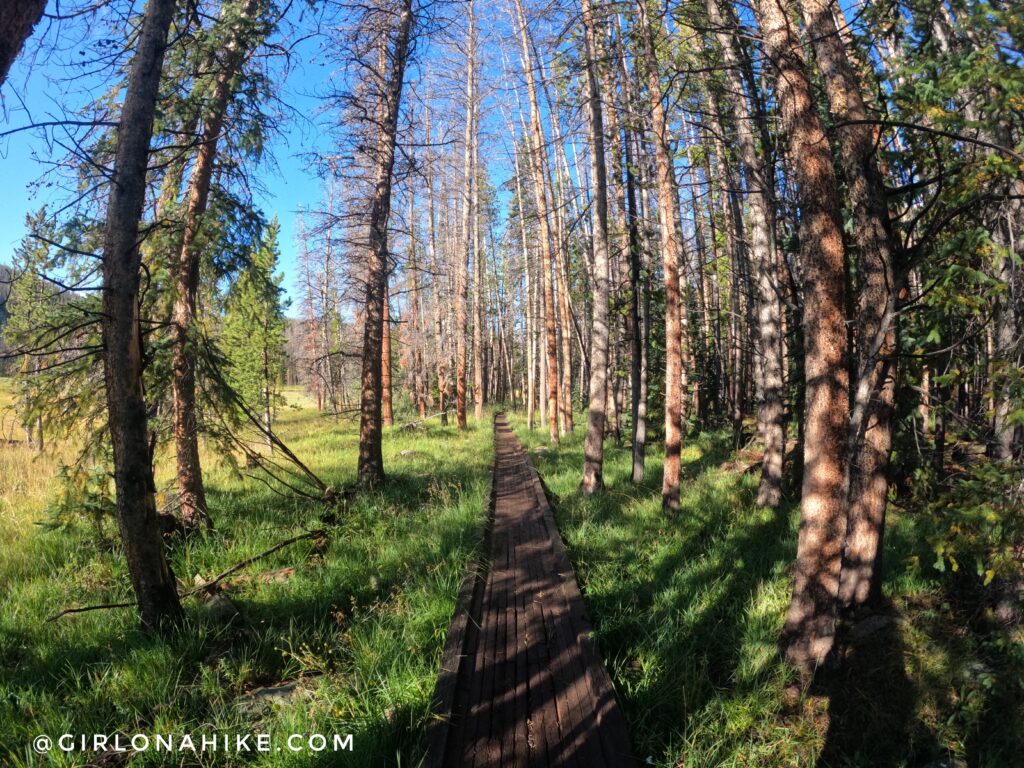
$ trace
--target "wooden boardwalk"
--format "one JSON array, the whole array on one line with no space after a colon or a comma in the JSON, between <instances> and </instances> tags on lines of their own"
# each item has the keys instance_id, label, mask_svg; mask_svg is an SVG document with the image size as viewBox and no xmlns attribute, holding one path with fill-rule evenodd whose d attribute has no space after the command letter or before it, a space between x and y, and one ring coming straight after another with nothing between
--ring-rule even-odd
<instances>
[{"instance_id":1,"label":"wooden boardwalk","mask_svg":"<svg viewBox=\"0 0 1024 768\"><path fill-rule=\"evenodd\" d=\"M444 652L434 700L434 715L428 733L427 766L461 767L576 766L583 768L634 765L624 722L610 680L590 636L591 629L581 595L539 479L526 454L502 414L495 419L496 458L491 490L493 513L489 537L490 563L486 573L471 575L463 586Z\"/></svg>"}]
</instances>

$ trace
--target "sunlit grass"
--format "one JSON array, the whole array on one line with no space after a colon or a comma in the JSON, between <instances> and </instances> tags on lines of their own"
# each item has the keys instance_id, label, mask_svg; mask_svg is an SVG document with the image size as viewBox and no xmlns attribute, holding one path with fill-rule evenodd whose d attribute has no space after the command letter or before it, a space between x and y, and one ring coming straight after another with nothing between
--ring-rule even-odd
<instances>
[{"instance_id":1,"label":"sunlit grass","mask_svg":"<svg viewBox=\"0 0 1024 768\"><path fill-rule=\"evenodd\" d=\"M926 544L915 531L915 517L892 507L886 549L886 592L900 621L846 647L843 671L822 673L809 691L794 688L795 677L781 659L777 643L791 589L790 573L795 556L798 510L791 500L777 512L755 506L757 472L742 473L744 462L730 462L729 435L712 433L689 438L684 449L681 510L669 516L660 507L661 454L657 444L650 449L643 485L630 484L630 447L605 443L605 492L589 499L579 496L583 430L563 439L558 449L548 449L545 431L528 432L522 416L513 415L513 424L545 481L604 654L625 712L636 752L650 764L662 766L917 766L960 757L972 765L1012 765L1024 746L1024 668L995 642L979 640L954 622L937 573L915 567ZM991 670L987 684L977 669Z\"/></svg>"},{"instance_id":2,"label":"sunlit grass","mask_svg":"<svg viewBox=\"0 0 1024 768\"><path fill-rule=\"evenodd\" d=\"M2 446L0 458L7 468L1 501L16 524L0 561L0 664L0 765L83 764L85 755L38 758L29 745L36 734L87 733L354 733L354 752L334 757L345 765L411 764L419 753L440 652L464 571L479 549L492 447L489 423L462 434L434 423L411 432L387 431L384 452L390 484L380 492L357 495L338 516L325 543L301 541L243 570L248 579L227 591L242 616L229 622L193 598L187 601L188 626L166 641L141 635L132 609L101 610L46 622L46 617L65 607L131 600L127 572L113 538L99 542L89 526L54 531L35 525L54 489L53 458L33 459L22 446ZM272 494L265 486L234 473L207 451L207 487L216 531L173 546L170 563L183 588L302 531L325 527L322 505ZM287 398L305 407L281 411L280 432L291 448L332 486L341 487L355 479L357 425L326 419L292 390ZM185 765L319 765L329 753L220 754L174 756ZM298 680L300 692L289 701L252 712L243 705L252 689ZM164 765L168 756L152 752L135 756L132 765ZM166 459L157 471L160 485L172 475Z\"/></svg>"}]
</instances>

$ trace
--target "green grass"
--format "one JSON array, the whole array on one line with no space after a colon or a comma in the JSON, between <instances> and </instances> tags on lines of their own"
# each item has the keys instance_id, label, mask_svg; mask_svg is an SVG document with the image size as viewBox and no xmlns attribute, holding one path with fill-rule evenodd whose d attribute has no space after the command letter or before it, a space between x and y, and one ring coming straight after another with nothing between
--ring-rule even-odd
<instances>
[{"instance_id":1,"label":"green grass","mask_svg":"<svg viewBox=\"0 0 1024 768\"><path fill-rule=\"evenodd\" d=\"M462 434L433 422L412 433L388 432L383 449L390 482L385 491L355 497L325 544L302 541L244 569L249 577L295 568L283 581L251 579L228 591L242 619L228 624L195 600L187 601L188 626L166 640L143 636L131 609L106 610L44 621L60 608L131 599L128 581L111 526L102 539L85 523L60 531L36 526L55 491L56 453L36 456L21 445L0 445L0 591L0 765L71 765L86 762L82 754L35 757L30 741L39 734L87 733L269 734L314 733L354 734L354 752L190 753L137 755L131 765L416 765L421 758L423 731L442 645L464 569L479 554L492 445L489 424ZM1014 765L1024 753L1024 635L992 631L967 614L945 577L919 564L932 562L913 513L892 508L886 547L888 611L901 620L847 646L842 667L800 692L775 646L789 594L798 512L792 501L775 513L753 505L757 474L741 472L751 458L732 456L725 434L706 434L686 442L682 510L670 517L660 511L660 453L652 449L643 485L629 484L629 450L606 443L606 492L590 500L579 497L582 428L555 450L535 450L547 441L513 413L513 423L545 481L640 756L659 766L863 766ZM233 475L212 453L205 453L208 487L217 532L174 546L171 559L177 578L187 586L299 532L323 526L317 504L276 496L255 481ZM340 488L354 477L357 441L354 423L326 420L293 390L279 427L286 441L330 484ZM297 681L302 695L255 712L241 707L253 689ZM161 486L171 478L166 459L157 467ZM11 397L0 385L0 409Z\"/></svg>"},{"instance_id":2,"label":"green grass","mask_svg":"<svg viewBox=\"0 0 1024 768\"><path fill-rule=\"evenodd\" d=\"M390 430L385 437L386 490L355 497L325 542L300 541L243 570L252 576L292 566L294 573L280 581L250 580L228 591L242 618L226 623L193 598L186 602L188 626L166 640L139 633L132 609L104 610L45 621L61 607L131 600L123 559L111 541L99 541L87 524L54 531L31 524L41 518L47 494L38 485L52 487L53 458L33 458L24 446L0 446L1 460L21 477L3 480L3 515L12 521L0 567L0 765L82 765L81 753L38 758L29 745L38 734L270 733L274 738L293 733L354 734L352 753L225 753L136 754L131 765L409 765L417 761L442 645L465 568L479 550L492 454L491 433L486 426L463 433L433 423L410 434ZM321 526L322 506L278 496L251 479L238 477L206 455L208 495L217 531L174 546L170 560L178 580L189 586L197 575L205 578L292 535ZM292 391L288 397L305 407L284 410L279 430L294 451L335 488L354 480L357 440L355 424L326 420ZM250 712L240 705L252 689L298 680L303 693L289 702Z\"/></svg>"},{"instance_id":3,"label":"green grass","mask_svg":"<svg viewBox=\"0 0 1024 768\"><path fill-rule=\"evenodd\" d=\"M528 431L520 415L512 423L545 481L602 649L624 708L636 753L651 764L662 766L895 766L942 765L937 760L963 759L972 766L1018 765L1024 750L1024 670L1020 650L1021 634L983 634L966 627L936 573L919 567L926 555L912 515L891 511L886 550L886 590L892 613L901 619L848 646L839 670L821 674L811 689L801 692L776 647L790 591L799 509L790 501L777 512L755 506L757 472L743 474L744 461L731 462L728 434L705 434L688 440L683 455L682 509L668 516L660 508L661 455L656 446L647 458L645 482L636 488L630 482L630 450L605 443L605 492L589 500L579 495L583 430L579 429L556 449L547 450L545 430Z\"/></svg>"}]
</instances>

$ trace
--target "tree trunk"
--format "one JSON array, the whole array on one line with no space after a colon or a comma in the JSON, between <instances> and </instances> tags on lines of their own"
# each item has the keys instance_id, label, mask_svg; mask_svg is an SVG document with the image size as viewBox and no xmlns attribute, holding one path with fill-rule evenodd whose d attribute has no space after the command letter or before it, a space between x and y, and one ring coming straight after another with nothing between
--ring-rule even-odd
<instances>
[{"instance_id":1,"label":"tree trunk","mask_svg":"<svg viewBox=\"0 0 1024 768\"><path fill-rule=\"evenodd\" d=\"M46 0L10 0L0 7L0 86L5 82L11 66L21 51L25 41L30 35L42 17L46 4Z\"/></svg>"},{"instance_id":2,"label":"tree trunk","mask_svg":"<svg viewBox=\"0 0 1024 768\"><path fill-rule=\"evenodd\" d=\"M426 183L428 199L427 220L428 231L427 236L428 257L433 275L432 281L433 293L433 324L436 374L438 391L438 409L440 413L440 424L447 427L449 400L447 358L444 346L444 332L440 276L442 272L437 250L435 215L435 199L432 154L428 154L426 166ZM426 113L426 132L429 144L431 135L430 124L430 113L429 108Z\"/></svg>"},{"instance_id":3,"label":"tree trunk","mask_svg":"<svg viewBox=\"0 0 1024 768\"><path fill-rule=\"evenodd\" d=\"M854 236L858 246L857 273L860 291L857 324L858 361L849 439L849 504L845 549L839 596L841 605L848 608L864 606L881 598L881 548L887 502L889 461L892 448L896 384L896 337L895 314L898 285L893 262L897 246L894 241L888 211L884 181L876 160L874 128L867 124L847 125L838 127L840 155L854 217ZM815 55L824 78L832 113L838 121L865 121L870 118L857 78L836 24L830 0L801 0Z\"/></svg>"},{"instance_id":4,"label":"tree trunk","mask_svg":"<svg viewBox=\"0 0 1024 768\"><path fill-rule=\"evenodd\" d=\"M192 336L196 313L201 257L196 241L203 216L207 207L217 150L234 84L248 50L246 32L259 6L258 0L247 0L239 12L239 19L230 30L205 114L196 157L188 185L185 220L177 263L173 267L176 289L173 311L172 364L173 422L176 453L176 475L179 500L179 516L187 529L202 525L213 528L207 505L199 453L199 429L196 411L196 380L197 352Z\"/></svg>"},{"instance_id":5,"label":"tree trunk","mask_svg":"<svg viewBox=\"0 0 1024 768\"><path fill-rule=\"evenodd\" d=\"M429 377L423 361L423 314L419 287L420 277L417 259L417 247L415 199L410 192L409 201L409 236L410 240L409 263L410 296L409 341L411 364L413 372L413 394L419 417L424 420L427 416L428 404Z\"/></svg>"},{"instance_id":6,"label":"tree trunk","mask_svg":"<svg viewBox=\"0 0 1024 768\"><path fill-rule=\"evenodd\" d=\"M525 322L527 340L526 359L527 367L526 398L528 429L533 430L535 426L535 412L537 384L535 354L536 350L535 337L536 318L534 312L534 305L531 262L526 229L524 199L521 180L522 176L518 147L514 147L514 155L516 194L519 210L519 224L523 253L523 262L526 298L525 296L526 315Z\"/></svg>"},{"instance_id":7,"label":"tree trunk","mask_svg":"<svg viewBox=\"0 0 1024 768\"><path fill-rule=\"evenodd\" d=\"M646 285L637 194L637 183L633 149L636 138L631 129L624 122L621 131L624 158L627 226L631 294L631 370L630 374L632 433L632 462L631 481L636 484L642 482L645 474L647 391L647 372L649 325L649 292ZM616 44L616 61L622 82L626 112L633 103L629 74L621 44ZM620 29L617 37L623 37Z\"/></svg>"},{"instance_id":8,"label":"tree trunk","mask_svg":"<svg viewBox=\"0 0 1024 768\"><path fill-rule=\"evenodd\" d=\"M558 445L559 400L558 355L552 271L553 260L549 212L544 180L545 172L544 154L546 150L541 124L538 96L530 51L529 35L521 0L516 0L524 67L531 113L530 129L533 185L538 218L545 321L547 401L546 414L549 427L549 440L552 445Z\"/></svg>"},{"instance_id":9,"label":"tree trunk","mask_svg":"<svg viewBox=\"0 0 1024 768\"><path fill-rule=\"evenodd\" d=\"M474 420L479 424L483 418L483 407L485 399L484 342L484 309L483 305L484 259L480 242L480 222L479 182L476 176L479 160L479 142L477 126L476 107L474 103L474 129L472 137L472 149L474 176L472 187L472 256L474 279L473 314L474 374Z\"/></svg>"},{"instance_id":10,"label":"tree trunk","mask_svg":"<svg viewBox=\"0 0 1024 768\"><path fill-rule=\"evenodd\" d=\"M795 178L800 212L800 241L804 299L805 383L804 472L794 589L783 632L787 658L807 674L826 659L833 647L837 596L846 520L846 489L845 476L849 420L846 328L844 321L845 297L845 263L838 187L828 143L817 111L798 34L791 19L788 0L757 0L755 6L768 57L776 71L777 96Z\"/></svg>"},{"instance_id":11,"label":"tree trunk","mask_svg":"<svg viewBox=\"0 0 1024 768\"><path fill-rule=\"evenodd\" d=\"M677 204L675 194L676 188L670 143L654 42L654 29L648 17L647 0L639 0L637 5L644 60L647 71L650 110L655 151L660 239L666 297L665 316L665 451L662 493L663 507L668 510L678 510L680 501L680 466L682 443L682 336L679 285L679 264L680 246L677 236L675 208Z\"/></svg>"},{"instance_id":12,"label":"tree trunk","mask_svg":"<svg viewBox=\"0 0 1024 768\"><path fill-rule=\"evenodd\" d=\"M390 300L387 275L385 275L383 311L381 373L382 389L381 405L383 426L390 427L394 425L392 379L392 356L390 304Z\"/></svg>"},{"instance_id":13,"label":"tree trunk","mask_svg":"<svg viewBox=\"0 0 1024 768\"><path fill-rule=\"evenodd\" d=\"M597 50L594 15L590 0L582 0L582 7L588 90L588 110L591 151L591 174L593 189L593 250L594 258L592 335L588 417L584 448L584 465L581 491L588 495L603 489L603 447L606 416L609 331L608 327L609 279L608 219L603 115L596 60Z\"/></svg>"},{"instance_id":14,"label":"tree trunk","mask_svg":"<svg viewBox=\"0 0 1024 768\"><path fill-rule=\"evenodd\" d=\"M106 219L103 249L102 328L104 373L109 427L113 451L117 519L143 627L152 631L178 622L182 615L175 580L165 557L165 548L158 527L151 453L147 429L147 414L143 385L144 356L139 313L140 266L139 229L146 193L148 154L168 32L176 7L176 0L149 0L130 71L117 134L117 146Z\"/></svg>"},{"instance_id":15,"label":"tree trunk","mask_svg":"<svg viewBox=\"0 0 1024 768\"><path fill-rule=\"evenodd\" d=\"M413 16L411 0L403 0L395 29L393 47L388 57L391 71L387 74L386 88L380 95L381 101L380 110L381 118L375 157L375 183L370 207L365 304L365 318L362 359L360 409L360 434L358 468L359 484L364 487L376 487L384 483L381 416L382 381L383 329L387 288L388 224L390 213L392 179L400 104L403 88Z\"/></svg>"},{"instance_id":16,"label":"tree trunk","mask_svg":"<svg viewBox=\"0 0 1024 768\"><path fill-rule=\"evenodd\" d=\"M469 21L467 36L467 77L464 149L462 225L461 229L462 245L457 266L455 308L456 386L456 408L457 426L461 431L467 428L466 412L467 404L467 351L468 323L467 311L468 287L468 272L473 244L472 229L474 223L473 206L473 189L476 183L475 177L473 144L476 127L476 82L475 51L476 35L474 10L476 4L471 0L468 5Z\"/></svg>"},{"instance_id":17,"label":"tree trunk","mask_svg":"<svg viewBox=\"0 0 1024 768\"><path fill-rule=\"evenodd\" d=\"M764 442L765 450L757 499L758 504L774 507L781 502L782 478L785 444L785 433L783 419L783 372L781 306L778 295L774 223L774 182L762 155L758 151L753 129L755 115L750 103L743 95L742 63L734 33L725 33L726 23L717 0L706 0L708 15L723 53L731 99L725 105L732 114L740 157L745 168L747 197L750 208L750 257L756 273L756 304L757 326L752 330L757 343L762 389L758 412L759 428Z\"/></svg>"}]
</instances>

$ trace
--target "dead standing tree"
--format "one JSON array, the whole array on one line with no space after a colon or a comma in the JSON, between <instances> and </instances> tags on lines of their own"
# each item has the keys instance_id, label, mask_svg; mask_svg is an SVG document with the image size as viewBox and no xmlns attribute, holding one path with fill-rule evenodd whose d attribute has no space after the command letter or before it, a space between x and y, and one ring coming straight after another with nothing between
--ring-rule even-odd
<instances>
[{"instance_id":1,"label":"dead standing tree","mask_svg":"<svg viewBox=\"0 0 1024 768\"><path fill-rule=\"evenodd\" d=\"M358 482L365 487L379 487L385 480L382 453L382 410L385 303L387 298L388 260L388 229L400 107L415 18L411 0L364 9L364 19L371 37L370 48L378 53L376 66L363 61L362 72L369 77L369 87L358 96L371 98L374 102L367 112L378 130L369 157L372 188L366 222L368 234L364 303L364 321L361 377Z\"/></svg>"}]
</instances>

